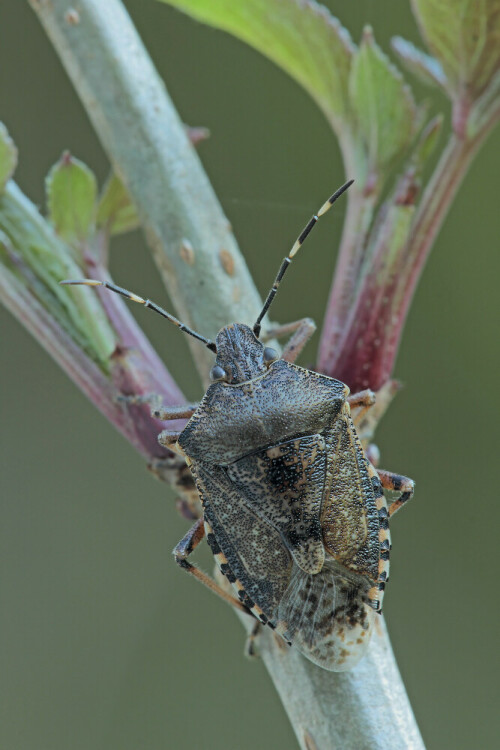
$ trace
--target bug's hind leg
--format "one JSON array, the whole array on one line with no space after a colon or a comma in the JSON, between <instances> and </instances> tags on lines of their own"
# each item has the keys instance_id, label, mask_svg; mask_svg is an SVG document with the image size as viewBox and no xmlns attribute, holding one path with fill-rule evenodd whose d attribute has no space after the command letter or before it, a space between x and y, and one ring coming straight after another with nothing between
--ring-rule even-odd
<instances>
[{"instance_id":1,"label":"bug's hind leg","mask_svg":"<svg viewBox=\"0 0 500 750\"><path fill-rule=\"evenodd\" d=\"M383 488L395 491L401 491L401 495L388 508L389 517L392 517L404 504L410 500L414 493L414 481L408 477L384 470L377 469L378 474Z\"/></svg>"},{"instance_id":2,"label":"bug's hind leg","mask_svg":"<svg viewBox=\"0 0 500 750\"><path fill-rule=\"evenodd\" d=\"M316 328L315 322L310 318L304 318L269 330L262 334L261 339L263 343L274 338L280 338L289 334L293 334L283 350L282 359L293 363L297 358L307 342L315 332Z\"/></svg>"},{"instance_id":3,"label":"bug's hind leg","mask_svg":"<svg viewBox=\"0 0 500 750\"><path fill-rule=\"evenodd\" d=\"M176 563L202 583L225 601L241 611L251 615L251 612L237 599L229 594L206 574L186 559L196 548L205 535L204 518L199 518L183 538L177 545L173 551ZM212 541L209 534L208 540L213 552L213 545L216 544L215 537Z\"/></svg>"},{"instance_id":4,"label":"bug's hind leg","mask_svg":"<svg viewBox=\"0 0 500 750\"><path fill-rule=\"evenodd\" d=\"M247 658L252 659L256 658L258 655L258 651L256 646L258 638L262 628L262 624L260 620L256 620L246 640L244 650L244 654Z\"/></svg>"}]
</instances>

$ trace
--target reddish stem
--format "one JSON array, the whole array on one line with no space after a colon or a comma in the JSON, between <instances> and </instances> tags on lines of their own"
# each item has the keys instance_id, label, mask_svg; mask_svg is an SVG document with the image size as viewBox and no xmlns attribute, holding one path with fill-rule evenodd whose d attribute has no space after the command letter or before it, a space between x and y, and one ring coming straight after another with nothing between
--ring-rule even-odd
<instances>
[{"instance_id":1,"label":"reddish stem","mask_svg":"<svg viewBox=\"0 0 500 750\"><path fill-rule=\"evenodd\" d=\"M3 267L0 276L0 289L2 300L8 308L48 352L82 391L108 419L142 455L147 455L143 447L137 440L122 407L116 402L116 390L102 371L82 350L62 328L50 314L7 268Z\"/></svg>"},{"instance_id":2,"label":"reddish stem","mask_svg":"<svg viewBox=\"0 0 500 750\"><path fill-rule=\"evenodd\" d=\"M322 371L344 380L354 391L369 387L378 390L391 376L404 324L415 289L433 243L459 186L477 150L489 131L489 127L473 140L465 140L452 135L428 184L416 213L407 243L397 263L400 272L395 275L380 274L378 266L373 266L361 282L344 328L342 340L336 337L336 348L328 344L328 339L322 345L319 367ZM328 333L325 327L324 339ZM331 336L331 325L328 330Z\"/></svg>"},{"instance_id":3,"label":"reddish stem","mask_svg":"<svg viewBox=\"0 0 500 750\"><path fill-rule=\"evenodd\" d=\"M332 286L324 319L319 358L318 369L323 372L327 372L327 363L333 358L346 325L347 318L351 307L362 261L365 241L372 217L376 196L367 196L357 188L356 182L348 195L348 203L341 243Z\"/></svg>"}]
</instances>

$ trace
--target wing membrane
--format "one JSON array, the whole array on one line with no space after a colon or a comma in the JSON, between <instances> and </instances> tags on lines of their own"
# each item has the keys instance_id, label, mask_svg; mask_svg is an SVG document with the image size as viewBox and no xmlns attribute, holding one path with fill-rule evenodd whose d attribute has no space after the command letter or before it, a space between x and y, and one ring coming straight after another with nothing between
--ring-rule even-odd
<instances>
[{"instance_id":1,"label":"wing membrane","mask_svg":"<svg viewBox=\"0 0 500 750\"><path fill-rule=\"evenodd\" d=\"M292 642L312 661L324 668L333 671L344 671L352 668L364 653L369 641L373 624L374 612L367 603L368 582L360 580L356 582L342 574L338 564L329 560L325 564L321 572L315 575L309 575L295 566L287 589L279 606L277 616L278 628L283 630L285 637Z\"/></svg>"}]
</instances>

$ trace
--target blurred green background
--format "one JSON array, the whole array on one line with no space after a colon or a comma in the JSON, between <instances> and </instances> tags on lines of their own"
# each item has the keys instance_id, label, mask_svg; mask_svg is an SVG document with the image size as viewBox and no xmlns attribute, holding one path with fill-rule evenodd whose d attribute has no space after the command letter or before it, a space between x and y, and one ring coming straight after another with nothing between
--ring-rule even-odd
<instances>
[{"instance_id":1,"label":"blurred green background","mask_svg":"<svg viewBox=\"0 0 500 750\"><path fill-rule=\"evenodd\" d=\"M88 403L16 321L0 307L2 356L1 419L0 748L7 750L156 750L179 747L250 750L295 748L295 740L262 664L243 660L243 629L227 607L177 569L169 553L188 527L175 513L173 495L146 472L143 462ZM384 467L410 475L418 482L415 500L394 522L391 584L384 608L398 662L428 749L498 748L498 598L494 584L498 552L498 383L500 134L497 129L476 160L440 234L413 304L395 373L406 384L377 435ZM199 152L263 294L267 291L281 258L310 214L343 179L337 145L317 108L300 88L261 56L226 35L197 24L169 8L149 0L127 0L128 7L185 123L210 127L212 137ZM36 203L43 205L43 179L49 167L67 147L105 179L108 162L52 49L27 2L1 0L0 114L21 151L16 180ZM322 320L344 208L319 226L307 250L282 287L273 315L283 321L307 315ZM419 41L407 2L355 0L349 3L326 2L358 41L363 24L370 22L385 50L395 33ZM115 244L111 266L117 282L168 305L141 235L135 232ZM134 310L190 399L199 398L200 388L182 336L153 315ZM210 555L203 549L197 559L210 570ZM447 108L443 99L433 94L432 108ZM317 335L302 361L312 361ZM415 84L417 97L429 95Z\"/></svg>"}]
</instances>

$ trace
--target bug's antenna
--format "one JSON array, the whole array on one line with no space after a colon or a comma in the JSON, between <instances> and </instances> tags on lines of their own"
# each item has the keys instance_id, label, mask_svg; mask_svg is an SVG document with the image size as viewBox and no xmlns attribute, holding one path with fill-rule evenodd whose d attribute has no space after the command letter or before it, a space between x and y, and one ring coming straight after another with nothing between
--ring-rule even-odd
<instances>
[{"instance_id":1,"label":"bug's antenna","mask_svg":"<svg viewBox=\"0 0 500 750\"><path fill-rule=\"evenodd\" d=\"M148 299L145 299L131 292L116 285L103 281L87 279L81 280L64 280L59 283L63 285L73 285L102 286L132 301L143 305L158 313L170 321L182 331L201 341L212 351L216 354L216 346L214 342L204 337L187 326L155 303Z\"/></svg>"},{"instance_id":2,"label":"bug's antenna","mask_svg":"<svg viewBox=\"0 0 500 750\"><path fill-rule=\"evenodd\" d=\"M291 263L294 257L317 222L319 218L327 212L338 198L350 187L354 180L349 180L330 197L310 220L301 232L289 253L283 260L273 285L266 299L262 309L252 330L258 338L260 334L261 328L261 321L269 309L278 289L280 283L287 269Z\"/></svg>"}]
</instances>

